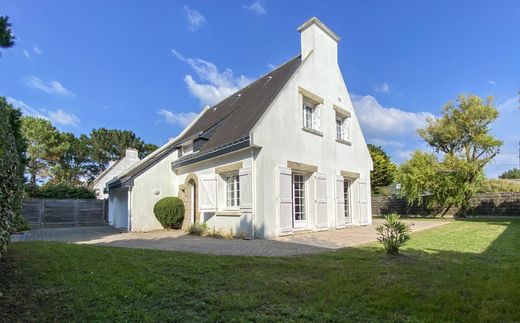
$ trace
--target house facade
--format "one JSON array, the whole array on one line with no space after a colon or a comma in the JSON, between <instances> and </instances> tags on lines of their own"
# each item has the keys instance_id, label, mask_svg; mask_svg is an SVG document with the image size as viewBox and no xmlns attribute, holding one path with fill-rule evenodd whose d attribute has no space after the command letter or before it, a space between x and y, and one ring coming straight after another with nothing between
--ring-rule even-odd
<instances>
[{"instance_id":1,"label":"house facade","mask_svg":"<svg viewBox=\"0 0 520 323\"><path fill-rule=\"evenodd\" d=\"M181 134L108 183L109 193L109 213L116 227L137 231L163 229L153 214L153 207L158 200L166 196L179 196L184 200L186 209L184 227L197 221L239 235L261 238L269 238L304 231L332 230L351 225L371 224L370 191L370 174L372 162L339 67L337 58L339 37L316 18L312 18L297 29L301 35L301 54L294 58L212 107L206 107Z\"/></svg>"},{"instance_id":2,"label":"house facade","mask_svg":"<svg viewBox=\"0 0 520 323\"><path fill-rule=\"evenodd\" d=\"M106 184L112 179L116 177L123 172L140 161L138 154L138 150L130 148L125 150L125 156L119 160L110 162L108 167L94 179L90 186L94 190L96 194L96 199L107 199L109 194L105 192L106 188Z\"/></svg>"}]
</instances>

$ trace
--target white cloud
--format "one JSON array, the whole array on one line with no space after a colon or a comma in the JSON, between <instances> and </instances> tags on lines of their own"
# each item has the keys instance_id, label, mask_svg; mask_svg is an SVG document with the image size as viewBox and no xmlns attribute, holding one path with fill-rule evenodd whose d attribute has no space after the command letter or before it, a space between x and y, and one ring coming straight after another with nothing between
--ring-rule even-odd
<instances>
[{"instance_id":1,"label":"white cloud","mask_svg":"<svg viewBox=\"0 0 520 323\"><path fill-rule=\"evenodd\" d=\"M59 109L55 111L48 111L48 115L51 121L63 125L76 127L79 126L80 121L78 117L72 114L70 114L60 109Z\"/></svg>"},{"instance_id":2,"label":"white cloud","mask_svg":"<svg viewBox=\"0 0 520 323\"><path fill-rule=\"evenodd\" d=\"M56 94L64 96L75 97L74 93L67 89L58 81L54 80L47 82L45 82L37 77L33 75L26 78L26 85L43 91L52 94Z\"/></svg>"},{"instance_id":3,"label":"white cloud","mask_svg":"<svg viewBox=\"0 0 520 323\"><path fill-rule=\"evenodd\" d=\"M199 12L195 10L190 9L187 5L184 5L184 10L186 14L186 18L188 19L189 25L188 29L192 31L194 31L201 27L205 22L206 20L204 16Z\"/></svg>"},{"instance_id":4,"label":"white cloud","mask_svg":"<svg viewBox=\"0 0 520 323\"><path fill-rule=\"evenodd\" d=\"M195 81L192 75L185 75L184 80L191 94L198 98L203 105L212 105L220 101L238 90L251 83L251 79L242 75L236 77L230 68L220 72L214 63L197 58L186 58L174 49L171 50L175 57L181 61L186 63L192 67L197 75L203 83L199 83Z\"/></svg>"},{"instance_id":5,"label":"white cloud","mask_svg":"<svg viewBox=\"0 0 520 323\"><path fill-rule=\"evenodd\" d=\"M503 112L509 112L514 111L519 109L520 105L519 98L517 97L512 97L497 105L497 107L498 111L502 113Z\"/></svg>"},{"instance_id":6,"label":"white cloud","mask_svg":"<svg viewBox=\"0 0 520 323\"><path fill-rule=\"evenodd\" d=\"M39 47L35 45L34 47L33 45L33 49L34 53L39 54L37 55L42 55L43 52L42 51Z\"/></svg>"},{"instance_id":7,"label":"white cloud","mask_svg":"<svg viewBox=\"0 0 520 323\"><path fill-rule=\"evenodd\" d=\"M246 6L245 5L242 7L253 12L258 15L264 15L267 13L265 9L259 0L256 1L251 4L252 5Z\"/></svg>"},{"instance_id":8,"label":"white cloud","mask_svg":"<svg viewBox=\"0 0 520 323\"><path fill-rule=\"evenodd\" d=\"M193 112L181 113L175 113L171 111L164 109L160 109L157 113L165 118L166 122L184 127L186 127L198 114Z\"/></svg>"},{"instance_id":9,"label":"white cloud","mask_svg":"<svg viewBox=\"0 0 520 323\"><path fill-rule=\"evenodd\" d=\"M374 97L369 95L365 96L352 95L351 98L358 118L365 135L369 138L384 138L388 136L395 136L409 134L415 134L417 129L424 126L426 118L434 116L428 112L410 112L394 108L388 108L381 106Z\"/></svg>"},{"instance_id":10,"label":"white cloud","mask_svg":"<svg viewBox=\"0 0 520 323\"><path fill-rule=\"evenodd\" d=\"M28 50L23 49L22 52L24 55L25 56L29 59L31 59L31 56Z\"/></svg>"},{"instance_id":11,"label":"white cloud","mask_svg":"<svg viewBox=\"0 0 520 323\"><path fill-rule=\"evenodd\" d=\"M488 80L487 82L492 85L496 85L496 82L492 80Z\"/></svg>"},{"instance_id":12,"label":"white cloud","mask_svg":"<svg viewBox=\"0 0 520 323\"><path fill-rule=\"evenodd\" d=\"M268 62L267 66L270 70L274 70L277 66L273 64Z\"/></svg>"},{"instance_id":13,"label":"white cloud","mask_svg":"<svg viewBox=\"0 0 520 323\"><path fill-rule=\"evenodd\" d=\"M373 138L368 141L368 143L370 143L376 146L380 146L384 148L388 147L395 148L403 148L406 146L404 142L392 140L387 140L379 138Z\"/></svg>"},{"instance_id":14,"label":"white cloud","mask_svg":"<svg viewBox=\"0 0 520 323\"><path fill-rule=\"evenodd\" d=\"M30 106L24 102L11 97L7 97L6 100L15 107L20 108L24 115L37 117L49 120L54 123L66 126L71 126L75 127L79 126L80 122L79 118L73 114L68 113L61 109L55 110L37 109Z\"/></svg>"},{"instance_id":15,"label":"white cloud","mask_svg":"<svg viewBox=\"0 0 520 323\"><path fill-rule=\"evenodd\" d=\"M380 93L388 93L390 92L390 88L388 84L385 82L380 85L378 85L374 86L374 91Z\"/></svg>"}]
</instances>

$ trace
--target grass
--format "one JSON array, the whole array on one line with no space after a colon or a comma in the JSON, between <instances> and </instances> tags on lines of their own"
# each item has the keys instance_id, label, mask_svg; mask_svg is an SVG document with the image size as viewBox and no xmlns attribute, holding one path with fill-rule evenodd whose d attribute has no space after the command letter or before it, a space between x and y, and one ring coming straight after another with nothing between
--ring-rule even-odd
<instances>
[{"instance_id":1,"label":"grass","mask_svg":"<svg viewBox=\"0 0 520 323\"><path fill-rule=\"evenodd\" d=\"M386 256L381 247L375 244L318 255L288 258L236 257L209 256L184 253L40 242L12 243L0 266L0 320L11 321L92 321L285 321L520 321L520 221L454 221L438 228L414 234L399 258Z\"/></svg>"}]
</instances>

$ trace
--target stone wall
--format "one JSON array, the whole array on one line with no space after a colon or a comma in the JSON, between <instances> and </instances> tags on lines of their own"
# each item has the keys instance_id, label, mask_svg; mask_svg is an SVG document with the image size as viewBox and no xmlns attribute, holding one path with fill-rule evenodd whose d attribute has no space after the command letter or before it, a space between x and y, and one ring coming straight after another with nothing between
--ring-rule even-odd
<instances>
[{"instance_id":1,"label":"stone wall","mask_svg":"<svg viewBox=\"0 0 520 323\"><path fill-rule=\"evenodd\" d=\"M470 199L470 208L467 215L482 216L520 216L520 192L498 192L496 193L481 193L477 194ZM409 206L405 198L397 197L372 196L372 215L377 216L389 213L394 212L404 215L431 215L436 213L436 211L428 208L424 205L415 205ZM456 208L451 208L445 215L452 216L457 214L459 210Z\"/></svg>"}]
</instances>

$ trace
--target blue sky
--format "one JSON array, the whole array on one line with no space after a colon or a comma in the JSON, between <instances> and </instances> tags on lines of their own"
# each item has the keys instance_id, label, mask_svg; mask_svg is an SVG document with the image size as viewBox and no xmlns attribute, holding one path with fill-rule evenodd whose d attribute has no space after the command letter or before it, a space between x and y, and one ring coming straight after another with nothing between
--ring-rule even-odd
<instances>
[{"instance_id":1,"label":"blue sky","mask_svg":"<svg viewBox=\"0 0 520 323\"><path fill-rule=\"evenodd\" d=\"M493 126L493 132L505 142L501 153L486 171L491 177L518 164L518 142L520 138L520 113L517 102L520 86L520 1L275 1L271 0L259 1L43 1L5 0L0 3L0 15L9 15L17 38L16 47L3 51L0 60L0 93L29 114L42 116L52 120L59 129L76 133L87 133L94 127L129 129L147 141L161 145L179 133L187 122L206 104L212 103L298 54L301 48L297 26L315 15L340 36L339 63L351 95L367 141L383 146L397 163L407 159L412 150L425 148L415 132L426 116L438 115L443 104L462 93L472 93L482 96L493 95L502 115Z\"/></svg>"}]
</instances>

